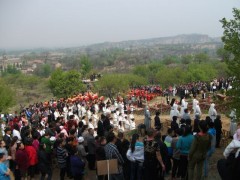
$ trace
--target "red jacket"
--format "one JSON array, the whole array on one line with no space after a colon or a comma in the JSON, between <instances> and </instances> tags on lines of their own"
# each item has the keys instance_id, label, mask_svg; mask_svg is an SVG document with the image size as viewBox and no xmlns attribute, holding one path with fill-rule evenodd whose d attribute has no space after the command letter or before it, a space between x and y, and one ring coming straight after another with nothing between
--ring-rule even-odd
<instances>
[{"instance_id":1,"label":"red jacket","mask_svg":"<svg viewBox=\"0 0 240 180\"><path fill-rule=\"evenodd\" d=\"M29 165L32 166L37 164L38 162L38 158L36 149L32 146L25 146L25 149L28 155L29 159Z\"/></svg>"},{"instance_id":2,"label":"red jacket","mask_svg":"<svg viewBox=\"0 0 240 180\"><path fill-rule=\"evenodd\" d=\"M29 166L29 160L27 152L26 153L25 149L23 150L20 149L16 151L16 158L15 160L17 165L20 170L27 170Z\"/></svg>"}]
</instances>

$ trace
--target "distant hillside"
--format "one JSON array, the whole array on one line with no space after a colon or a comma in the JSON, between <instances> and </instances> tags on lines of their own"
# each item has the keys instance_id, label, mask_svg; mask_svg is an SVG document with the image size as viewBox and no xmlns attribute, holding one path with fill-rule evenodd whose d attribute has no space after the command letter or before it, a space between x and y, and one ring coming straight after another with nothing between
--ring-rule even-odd
<instances>
[{"instance_id":1,"label":"distant hillside","mask_svg":"<svg viewBox=\"0 0 240 180\"><path fill-rule=\"evenodd\" d=\"M180 35L168 37L152 38L148 39L134 40L125 41L117 42L107 42L96 44L90 45L84 48L103 49L116 48L120 48L125 49L127 48L142 47L148 47L158 45L171 45L190 44L202 44L211 43L215 44L221 43L221 39L220 37L214 38L207 36L209 35L194 34L191 34L187 35Z\"/></svg>"}]
</instances>

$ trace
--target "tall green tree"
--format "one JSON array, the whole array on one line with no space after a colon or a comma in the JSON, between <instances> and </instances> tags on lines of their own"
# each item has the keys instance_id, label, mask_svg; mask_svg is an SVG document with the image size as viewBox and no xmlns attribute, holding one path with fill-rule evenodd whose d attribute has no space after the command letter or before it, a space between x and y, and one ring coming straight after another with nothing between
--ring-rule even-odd
<instances>
[{"instance_id":1,"label":"tall green tree","mask_svg":"<svg viewBox=\"0 0 240 180\"><path fill-rule=\"evenodd\" d=\"M125 75L119 74L105 74L96 84L96 88L99 92L101 94L110 98L113 98L117 93L121 92L125 92L129 89L129 85Z\"/></svg>"},{"instance_id":2,"label":"tall green tree","mask_svg":"<svg viewBox=\"0 0 240 180\"><path fill-rule=\"evenodd\" d=\"M224 44L224 49L229 52L231 53L231 58L227 61L229 70L230 70L230 75L235 79L233 83L233 89L228 92L232 96L232 100L231 107L236 109L238 120L240 119L240 75L239 71L240 67L240 9L234 8L233 9L233 19L228 20L225 18L219 21L222 23L222 27L224 30L222 40Z\"/></svg>"},{"instance_id":3,"label":"tall green tree","mask_svg":"<svg viewBox=\"0 0 240 180\"><path fill-rule=\"evenodd\" d=\"M65 72L60 69L56 69L51 75L49 82L49 86L52 92L55 96L59 98L62 97L69 97L73 95L82 91L86 90L86 86L85 88L84 86L81 79L81 74L75 70L73 70Z\"/></svg>"},{"instance_id":4,"label":"tall green tree","mask_svg":"<svg viewBox=\"0 0 240 180\"><path fill-rule=\"evenodd\" d=\"M89 73L92 69L92 65L88 57L87 56L83 56L80 58L81 66L81 72L83 76L84 76Z\"/></svg>"}]
</instances>

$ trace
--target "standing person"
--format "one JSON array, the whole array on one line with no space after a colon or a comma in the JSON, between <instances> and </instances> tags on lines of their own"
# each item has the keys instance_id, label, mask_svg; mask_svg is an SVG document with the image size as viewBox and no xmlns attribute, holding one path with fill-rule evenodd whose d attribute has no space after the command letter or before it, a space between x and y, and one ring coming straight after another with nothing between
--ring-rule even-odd
<instances>
[{"instance_id":1,"label":"standing person","mask_svg":"<svg viewBox=\"0 0 240 180\"><path fill-rule=\"evenodd\" d=\"M0 179L3 180L10 180L10 170L6 165L4 162L6 161L6 157L4 153L0 153Z\"/></svg>"},{"instance_id":2,"label":"standing person","mask_svg":"<svg viewBox=\"0 0 240 180\"><path fill-rule=\"evenodd\" d=\"M185 108L186 110L187 108L187 102L185 101L185 97L182 97L180 101L181 109L180 113L181 117L183 116Z\"/></svg>"},{"instance_id":3,"label":"standing person","mask_svg":"<svg viewBox=\"0 0 240 180\"><path fill-rule=\"evenodd\" d=\"M189 152L188 174L188 178L189 180L193 180L194 178L194 170L196 166L196 174L195 178L198 180L201 180L202 176L204 161L207 155L207 153L211 146L211 136L207 133L208 129L208 127L206 121L203 120L199 122L199 127L200 131L195 137L191 146L191 148Z\"/></svg>"},{"instance_id":4,"label":"standing person","mask_svg":"<svg viewBox=\"0 0 240 180\"><path fill-rule=\"evenodd\" d=\"M160 153L160 148L158 143L154 139L154 130L151 128L147 130L147 137L144 141L144 164L145 170L144 168L145 177L147 180L150 176L153 179L158 179L158 166L160 169L160 171L165 171L165 165L163 162L162 157ZM160 162L160 166L159 164Z\"/></svg>"},{"instance_id":5,"label":"standing person","mask_svg":"<svg viewBox=\"0 0 240 180\"><path fill-rule=\"evenodd\" d=\"M14 128L13 131L12 136L14 136L12 137L17 136L19 141L21 141L20 129L18 124L14 124L13 127Z\"/></svg>"},{"instance_id":6,"label":"standing person","mask_svg":"<svg viewBox=\"0 0 240 180\"><path fill-rule=\"evenodd\" d=\"M191 119L189 113L188 109L184 109L184 113L182 115L182 119L188 120L186 119Z\"/></svg>"},{"instance_id":7,"label":"standing person","mask_svg":"<svg viewBox=\"0 0 240 180\"><path fill-rule=\"evenodd\" d=\"M4 162L2 163L6 163L5 164L9 169L9 160L13 158L10 156L8 156L8 150L6 149L6 145L5 141L1 140L0 141L0 153L4 153L4 154L6 157Z\"/></svg>"},{"instance_id":8,"label":"standing person","mask_svg":"<svg viewBox=\"0 0 240 180\"><path fill-rule=\"evenodd\" d=\"M171 160L173 154L172 141L174 134L174 133L173 129L169 128L167 131L167 136L165 138L164 142L166 145L168 149L168 155ZM171 165L170 168L169 170L171 170Z\"/></svg>"},{"instance_id":9,"label":"standing person","mask_svg":"<svg viewBox=\"0 0 240 180\"><path fill-rule=\"evenodd\" d=\"M219 148L220 147L220 143L222 131L222 127L221 116L219 115L217 115L216 120L215 118L214 124L216 131L216 148Z\"/></svg>"},{"instance_id":10,"label":"standing person","mask_svg":"<svg viewBox=\"0 0 240 180\"><path fill-rule=\"evenodd\" d=\"M46 134L41 138L41 143L44 143L46 145L45 152L47 153L48 159L52 160L51 159L51 155L53 142L50 141L50 135L48 133L44 133Z\"/></svg>"},{"instance_id":11,"label":"standing person","mask_svg":"<svg viewBox=\"0 0 240 180\"><path fill-rule=\"evenodd\" d=\"M46 151L46 145L43 143L42 142L39 146L38 157L38 168L41 173L41 180L44 180L47 173L47 176L48 174L47 180L51 180L52 178L52 176L51 161L48 157L48 153Z\"/></svg>"},{"instance_id":12,"label":"standing person","mask_svg":"<svg viewBox=\"0 0 240 180\"><path fill-rule=\"evenodd\" d=\"M124 161L115 144L117 140L117 138L113 132L110 132L107 137L107 140L108 144L104 147L106 156L106 160L117 159L118 163L118 173L116 174L111 174L109 180L124 180L123 172L122 168L123 169L122 165L124 164Z\"/></svg>"},{"instance_id":13,"label":"standing person","mask_svg":"<svg viewBox=\"0 0 240 180\"><path fill-rule=\"evenodd\" d=\"M100 144L96 149L96 160L98 161L102 160L106 160L106 156L104 148L107 142L105 137L103 136L99 138L101 139L99 140ZM107 176L103 175L98 175L98 180L106 180Z\"/></svg>"},{"instance_id":14,"label":"standing person","mask_svg":"<svg viewBox=\"0 0 240 180\"><path fill-rule=\"evenodd\" d=\"M223 154L225 158L226 159L220 159L217 164L217 168L220 176L221 176L222 180L228 180L233 179L235 180L240 179L239 170L240 172L240 159L239 155L240 149L240 129L238 129L235 137L225 149Z\"/></svg>"},{"instance_id":15,"label":"standing person","mask_svg":"<svg viewBox=\"0 0 240 180\"><path fill-rule=\"evenodd\" d=\"M160 112L158 111L157 110L156 115L154 118L154 125L156 130L160 131L161 129L161 125L160 116L159 118Z\"/></svg>"},{"instance_id":16,"label":"standing person","mask_svg":"<svg viewBox=\"0 0 240 180\"><path fill-rule=\"evenodd\" d=\"M5 135L3 137L3 141L4 141L6 145L6 149L8 150L10 146L12 140L11 135L11 128L10 127L6 127L5 131L4 129Z\"/></svg>"},{"instance_id":17,"label":"standing person","mask_svg":"<svg viewBox=\"0 0 240 180\"><path fill-rule=\"evenodd\" d=\"M196 95L193 96L194 98L192 102L192 106L193 114L195 114L197 104L198 100L196 99Z\"/></svg>"},{"instance_id":18,"label":"standing person","mask_svg":"<svg viewBox=\"0 0 240 180\"><path fill-rule=\"evenodd\" d=\"M87 161L86 159L87 155L87 154L85 150L84 146L83 142L84 144L84 138L80 136L78 139L78 143L79 143L77 146L78 155L83 159L86 164Z\"/></svg>"},{"instance_id":19,"label":"standing person","mask_svg":"<svg viewBox=\"0 0 240 180\"><path fill-rule=\"evenodd\" d=\"M151 115L149 109L150 108L146 105L144 113L145 119L144 118L144 123L146 127L146 129L152 128L151 127Z\"/></svg>"},{"instance_id":20,"label":"standing person","mask_svg":"<svg viewBox=\"0 0 240 180\"><path fill-rule=\"evenodd\" d=\"M88 153L88 165L90 170L95 170L96 154L95 156L96 148L96 144L95 139L93 135L94 135L94 129L91 128L87 131L89 132L89 136L87 137Z\"/></svg>"},{"instance_id":21,"label":"standing person","mask_svg":"<svg viewBox=\"0 0 240 180\"><path fill-rule=\"evenodd\" d=\"M173 116L173 118L171 124L171 129L175 130L174 131L178 129L179 127L178 123L176 122L177 120L177 116Z\"/></svg>"},{"instance_id":22,"label":"standing person","mask_svg":"<svg viewBox=\"0 0 240 180\"><path fill-rule=\"evenodd\" d=\"M118 136L117 140L115 144L124 161L123 168L124 179L129 179L130 177L130 161L128 160L126 155L130 145L130 143L125 137L123 132L118 132Z\"/></svg>"},{"instance_id":23,"label":"standing person","mask_svg":"<svg viewBox=\"0 0 240 180\"><path fill-rule=\"evenodd\" d=\"M82 180L84 175L84 170L85 164L82 160L78 155L78 151L75 151L73 155L71 155L70 159L71 169L71 173L73 176L74 180Z\"/></svg>"},{"instance_id":24,"label":"standing person","mask_svg":"<svg viewBox=\"0 0 240 180\"><path fill-rule=\"evenodd\" d=\"M101 117L102 118L98 120L97 129L97 134L99 137L104 136L104 129L103 122L104 116L102 113Z\"/></svg>"},{"instance_id":25,"label":"standing person","mask_svg":"<svg viewBox=\"0 0 240 180\"><path fill-rule=\"evenodd\" d=\"M237 125L236 120L237 119L236 116L236 109L234 108L231 112L229 116L230 116L231 120L230 121L230 135L233 136L237 129Z\"/></svg>"},{"instance_id":26,"label":"standing person","mask_svg":"<svg viewBox=\"0 0 240 180\"><path fill-rule=\"evenodd\" d=\"M27 138L26 141L25 145L25 149L28 155L29 159L29 163L28 174L30 177L30 179L33 179L35 175L36 166L38 162L38 158L36 149L32 146L32 140L33 142L32 138Z\"/></svg>"},{"instance_id":27,"label":"standing person","mask_svg":"<svg viewBox=\"0 0 240 180\"><path fill-rule=\"evenodd\" d=\"M159 165L158 169L158 178L160 179L164 179L164 177L169 171L171 167L171 160L168 155L168 149L166 145L162 140L163 139L160 132L156 132L155 137L154 135L154 140L157 141L158 144L160 149L160 153L162 158L162 160L165 166L165 171L162 171Z\"/></svg>"},{"instance_id":28,"label":"standing person","mask_svg":"<svg viewBox=\"0 0 240 180\"><path fill-rule=\"evenodd\" d=\"M64 180L65 174L66 173L67 159L68 154L65 148L64 149L65 143L66 142L62 140L64 139L58 139L56 142L57 146L57 150L56 153L57 157L58 165L60 169L60 180Z\"/></svg>"},{"instance_id":29,"label":"standing person","mask_svg":"<svg viewBox=\"0 0 240 180\"><path fill-rule=\"evenodd\" d=\"M181 178L186 178L187 173L188 161L188 157L191 145L194 139L194 136L192 134L191 129L187 124L183 129L183 136L180 136L179 141L178 139L176 147L180 150L179 173L179 174Z\"/></svg>"},{"instance_id":30,"label":"standing person","mask_svg":"<svg viewBox=\"0 0 240 180\"><path fill-rule=\"evenodd\" d=\"M195 113L194 114L195 116L198 115L201 117L202 114L201 109L199 105L199 102L197 101L195 109Z\"/></svg>"},{"instance_id":31,"label":"standing person","mask_svg":"<svg viewBox=\"0 0 240 180\"><path fill-rule=\"evenodd\" d=\"M16 137L17 136L13 137L10 147L9 151L9 155L11 156L10 164L10 168L14 174L16 171L15 172L16 168L16 160L15 162L16 158L16 151L18 138Z\"/></svg>"},{"instance_id":32,"label":"standing person","mask_svg":"<svg viewBox=\"0 0 240 180\"><path fill-rule=\"evenodd\" d=\"M215 108L215 104L213 102L210 106L208 113L208 114L212 121L213 123L215 121L217 114L217 112Z\"/></svg>"},{"instance_id":33,"label":"standing person","mask_svg":"<svg viewBox=\"0 0 240 180\"><path fill-rule=\"evenodd\" d=\"M216 141L216 130L214 126L214 124L215 123L211 122L207 125L209 126L208 133L211 137L211 146L207 153L207 156L204 162L204 177L207 177L208 175L208 170L209 160L212 155L215 151Z\"/></svg>"},{"instance_id":34,"label":"standing person","mask_svg":"<svg viewBox=\"0 0 240 180\"><path fill-rule=\"evenodd\" d=\"M178 106L175 101L177 100L174 98L171 100L170 106L171 104L170 116L170 120L172 120L173 116L175 116L179 117L180 115L180 114L178 110Z\"/></svg>"},{"instance_id":35,"label":"standing person","mask_svg":"<svg viewBox=\"0 0 240 180\"><path fill-rule=\"evenodd\" d=\"M20 179L25 180L25 179L27 176L27 170L29 166L29 162L28 158L29 158L24 146L24 144L20 142L21 143L17 143L16 159L16 163L17 167L15 168L19 169L20 173L20 177L15 177L16 179Z\"/></svg>"},{"instance_id":36,"label":"standing person","mask_svg":"<svg viewBox=\"0 0 240 180\"><path fill-rule=\"evenodd\" d=\"M200 131L199 127L200 117L199 115L195 115L194 123L193 128L193 132L195 133L199 133Z\"/></svg>"},{"instance_id":37,"label":"standing person","mask_svg":"<svg viewBox=\"0 0 240 180\"><path fill-rule=\"evenodd\" d=\"M180 151L181 150L177 149L176 145L179 138L180 135L181 137L182 133L182 129L180 128L178 129L176 129L175 132L176 137L173 137L172 142L173 154L172 158L173 160L172 175L172 179L175 180L175 179L180 177L179 170L180 166L179 168L180 160Z\"/></svg>"},{"instance_id":38,"label":"standing person","mask_svg":"<svg viewBox=\"0 0 240 180\"><path fill-rule=\"evenodd\" d=\"M142 180L143 178L143 171L144 153L144 144L139 139L139 135L137 134L133 134L129 150L127 152L127 157L130 162L131 160L131 173L130 180Z\"/></svg>"}]
</instances>

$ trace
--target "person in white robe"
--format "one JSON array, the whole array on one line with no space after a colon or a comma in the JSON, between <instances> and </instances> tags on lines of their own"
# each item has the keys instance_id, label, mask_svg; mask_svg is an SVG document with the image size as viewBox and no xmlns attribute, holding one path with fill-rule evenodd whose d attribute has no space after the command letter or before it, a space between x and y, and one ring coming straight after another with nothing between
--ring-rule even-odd
<instances>
[{"instance_id":1,"label":"person in white robe","mask_svg":"<svg viewBox=\"0 0 240 180\"><path fill-rule=\"evenodd\" d=\"M210 106L208 113L208 114L211 119L213 123L214 122L217 116L217 112L215 108L215 104L213 102Z\"/></svg>"},{"instance_id":2,"label":"person in white robe","mask_svg":"<svg viewBox=\"0 0 240 180\"><path fill-rule=\"evenodd\" d=\"M87 112L85 107L86 106L82 105L81 110L81 117L86 116L86 112Z\"/></svg>"},{"instance_id":3,"label":"person in white robe","mask_svg":"<svg viewBox=\"0 0 240 180\"><path fill-rule=\"evenodd\" d=\"M183 97L180 102L181 106L180 115L182 116L184 114L184 110L188 108L187 107L188 103L185 101L185 97Z\"/></svg>"},{"instance_id":4,"label":"person in white robe","mask_svg":"<svg viewBox=\"0 0 240 180\"><path fill-rule=\"evenodd\" d=\"M196 107L198 100L194 97L193 101L192 102L192 106L193 114L195 114Z\"/></svg>"},{"instance_id":5,"label":"person in white robe","mask_svg":"<svg viewBox=\"0 0 240 180\"><path fill-rule=\"evenodd\" d=\"M195 118L197 114L198 115L201 117L202 114L201 109L199 105L199 102L197 100L194 114L194 116Z\"/></svg>"},{"instance_id":6,"label":"person in white robe","mask_svg":"<svg viewBox=\"0 0 240 180\"><path fill-rule=\"evenodd\" d=\"M175 101L176 101L174 97L171 101L170 106L171 104L170 116L170 120L172 120L173 116L175 116L179 117L180 115L179 111L178 110L178 106Z\"/></svg>"},{"instance_id":7,"label":"person in white robe","mask_svg":"<svg viewBox=\"0 0 240 180\"><path fill-rule=\"evenodd\" d=\"M236 120L237 119L236 116L236 109L232 109L230 115L229 114L230 120L230 134L232 137L235 133L237 129L237 125Z\"/></svg>"},{"instance_id":8,"label":"person in white robe","mask_svg":"<svg viewBox=\"0 0 240 180\"><path fill-rule=\"evenodd\" d=\"M94 128L97 128L97 123L99 119L99 118L98 114L94 111L92 115L93 122Z\"/></svg>"}]
</instances>

